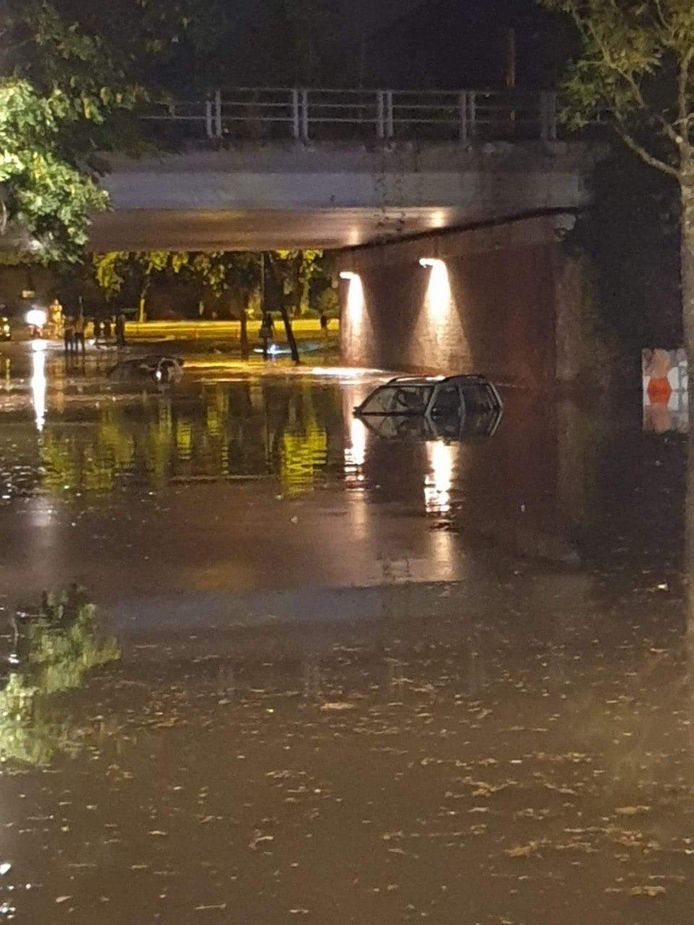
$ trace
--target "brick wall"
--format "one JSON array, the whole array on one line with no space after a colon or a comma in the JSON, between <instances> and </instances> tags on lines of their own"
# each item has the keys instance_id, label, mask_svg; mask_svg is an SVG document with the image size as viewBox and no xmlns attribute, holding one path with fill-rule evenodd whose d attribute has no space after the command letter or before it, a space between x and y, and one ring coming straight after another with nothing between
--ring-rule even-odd
<instances>
[{"instance_id":1,"label":"brick wall","mask_svg":"<svg viewBox=\"0 0 694 925\"><path fill-rule=\"evenodd\" d=\"M538 386L577 378L585 356L581 319L582 304L581 277L561 250L557 230L562 221L555 216L520 220L496 226L439 235L352 251L342 256L342 267L358 274L359 280L341 282L343 356L348 363L397 369L485 373L503 383ZM443 261L431 268L420 267L419 257L431 257Z\"/></svg>"}]
</instances>

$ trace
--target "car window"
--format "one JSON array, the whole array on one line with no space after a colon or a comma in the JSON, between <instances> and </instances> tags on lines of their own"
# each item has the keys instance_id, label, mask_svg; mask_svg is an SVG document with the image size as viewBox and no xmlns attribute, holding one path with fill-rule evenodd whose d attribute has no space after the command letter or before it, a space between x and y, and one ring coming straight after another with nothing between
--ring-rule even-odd
<instances>
[{"instance_id":1,"label":"car window","mask_svg":"<svg viewBox=\"0 0 694 925\"><path fill-rule=\"evenodd\" d=\"M361 411L367 414L423 414L427 407L433 390L433 386L403 385L389 385L377 390L364 404Z\"/></svg>"},{"instance_id":2,"label":"car window","mask_svg":"<svg viewBox=\"0 0 694 925\"><path fill-rule=\"evenodd\" d=\"M458 414L460 410L460 396L456 385L449 385L441 388L436 397L432 411L433 415L449 416Z\"/></svg>"},{"instance_id":3,"label":"car window","mask_svg":"<svg viewBox=\"0 0 694 925\"><path fill-rule=\"evenodd\" d=\"M486 383L464 383L461 388L465 405L465 409L468 413L483 412L487 412L495 410L498 404L496 397L491 387Z\"/></svg>"}]
</instances>

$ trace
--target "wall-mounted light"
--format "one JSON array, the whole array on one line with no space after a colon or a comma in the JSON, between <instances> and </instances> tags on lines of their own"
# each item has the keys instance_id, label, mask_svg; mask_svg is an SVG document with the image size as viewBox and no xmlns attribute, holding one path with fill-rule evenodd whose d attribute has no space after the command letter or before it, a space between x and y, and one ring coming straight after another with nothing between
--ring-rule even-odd
<instances>
[{"instance_id":1,"label":"wall-mounted light","mask_svg":"<svg viewBox=\"0 0 694 925\"><path fill-rule=\"evenodd\" d=\"M426 257L422 257L419 261L420 265L425 268L432 268L439 265L441 265L445 262L443 260L436 258Z\"/></svg>"},{"instance_id":2,"label":"wall-mounted light","mask_svg":"<svg viewBox=\"0 0 694 925\"><path fill-rule=\"evenodd\" d=\"M342 270L339 275L341 279L346 280L352 280L358 278L358 274L352 271Z\"/></svg>"}]
</instances>

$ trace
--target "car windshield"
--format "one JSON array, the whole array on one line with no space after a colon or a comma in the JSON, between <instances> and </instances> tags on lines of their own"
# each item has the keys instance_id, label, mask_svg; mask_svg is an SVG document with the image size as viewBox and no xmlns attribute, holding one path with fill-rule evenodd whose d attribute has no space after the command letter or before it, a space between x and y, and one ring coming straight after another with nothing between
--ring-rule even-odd
<instances>
[{"instance_id":1,"label":"car windshield","mask_svg":"<svg viewBox=\"0 0 694 925\"><path fill-rule=\"evenodd\" d=\"M433 391L434 385L422 384L392 384L381 387L366 400L361 409L361 413L368 414L424 414L429 403Z\"/></svg>"},{"instance_id":2,"label":"car windshield","mask_svg":"<svg viewBox=\"0 0 694 925\"><path fill-rule=\"evenodd\" d=\"M467 413L482 413L494 411L498 408L498 401L493 391L489 385L485 383L466 383L462 385L462 391Z\"/></svg>"}]
</instances>

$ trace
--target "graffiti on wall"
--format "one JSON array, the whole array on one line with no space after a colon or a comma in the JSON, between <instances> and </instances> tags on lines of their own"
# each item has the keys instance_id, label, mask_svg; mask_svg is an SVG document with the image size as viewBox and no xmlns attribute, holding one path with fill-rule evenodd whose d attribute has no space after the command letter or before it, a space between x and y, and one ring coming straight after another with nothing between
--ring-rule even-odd
<instances>
[{"instance_id":1,"label":"graffiti on wall","mask_svg":"<svg viewBox=\"0 0 694 925\"><path fill-rule=\"evenodd\" d=\"M669 350L658 348L642 350L643 398L644 407L643 412L644 430L656 433L676 432L683 433L688 432L688 376L687 357L683 348Z\"/></svg>"}]
</instances>

